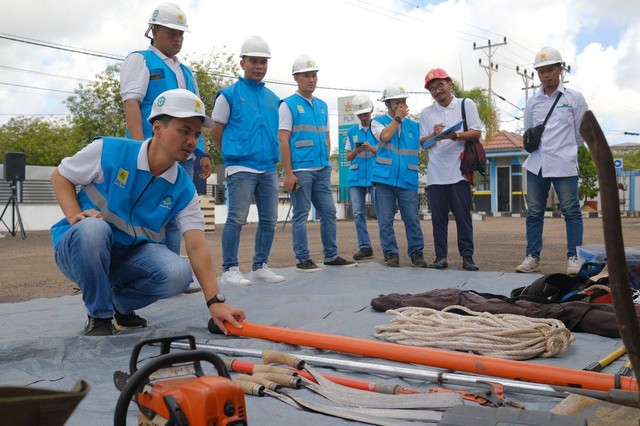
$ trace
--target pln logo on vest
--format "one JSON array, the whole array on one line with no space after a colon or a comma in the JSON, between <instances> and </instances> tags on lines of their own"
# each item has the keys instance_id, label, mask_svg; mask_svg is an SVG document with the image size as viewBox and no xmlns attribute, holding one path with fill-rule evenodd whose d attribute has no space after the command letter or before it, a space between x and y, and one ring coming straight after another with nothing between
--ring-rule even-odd
<instances>
[{"instance_id":1,"label":"pln logo on vest","mask_svg":"<svg viewBox=\"0 0 640 426\"><path fill-rule=\"evenodd\" d=\"M114 180L114 184L122 188L125 188L128 178L129 172L121 168L120 168L115 181Z\"/></svg>"},{"instance_id":2,"label":"pln logo on vest","mask_svg":"<svg viewBox=\"0 0 640 426\"><path fill-rule=\"evenodd\" d=\"M302 114L303 113L305 113L304 108L302 105L297 105L298 112Z\"/></svg>"},{"instance_id":3,"label":"pln logo on vest","mask_svg":"<svg viewBox=\"0 0 640 426\"><path fill-rule=\"evenodd\" d=\"M169 195L166 195L162 200L159 207L167 209L171 209L173 205L173 197Z\"/></svg>"}]
</instances>

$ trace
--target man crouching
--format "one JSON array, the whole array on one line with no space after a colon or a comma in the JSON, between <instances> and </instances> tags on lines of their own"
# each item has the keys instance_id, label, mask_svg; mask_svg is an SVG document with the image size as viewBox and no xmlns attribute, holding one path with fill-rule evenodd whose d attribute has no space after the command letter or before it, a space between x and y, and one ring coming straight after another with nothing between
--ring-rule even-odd
<instances>
[{"instance_id":1,"label":"man crouching","mask_svg":"<svg viewBox=\"0 0 640 426\"><path fill-rule=\"evenodd\" d=\"M88 316L84 331L87 336L112 335L114 326L119 329L146 327L146 321L136 314L135 310L184 292L192 280L192 268L201 286L213 321L226 333L225 320L236 326L246 317L243 311L225 303L225 297L219 292L210 251L204 236L204 218L200 210L195 186L184 169L178 167L178 162L186 160L196 147L202 126L212 127L212 120L206 116L203 103L194 93L181 89L173 89L160 94L155 100L148 121L153 125L153 137L143 142L113 137L99 137L73 156L63 159L51 178L55 194L65 217L51 228L56 262L63 274L80 287ZM165 246L165 226L174 216L184 237L190 265ZM81 187L76 195L76 186Z\"/></svg>"}]
</instances>

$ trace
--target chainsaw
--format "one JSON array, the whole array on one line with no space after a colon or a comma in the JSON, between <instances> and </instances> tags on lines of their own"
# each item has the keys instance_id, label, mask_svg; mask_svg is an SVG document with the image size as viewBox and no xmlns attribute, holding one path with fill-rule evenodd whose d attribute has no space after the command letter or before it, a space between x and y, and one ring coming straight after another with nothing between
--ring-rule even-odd
<instances>
[{"instance_id":1,"label":"chainsaw","mask_svg":"<svg viewBox=\"0 0 640 426\"><path fill-rule=\"evenodd\" d=\"M139 407L138 426L247 426L247 420L244 396L241 386L231 381L229 373L222 359L214 353L196 349L195 338L189 335L142 340L134 346L130 360L129 373L117 370L114 374L114 383L121 392L115 408L114 426L126 426L127 411L132 398ZM153 345L160 345L160 355L152 359L138 369L138 361L142 348ZM189 340L191 351L169 353L172 341ZM208 362L216 368L218 375L205 375L201 361Z\"/></svg>"}]
</instances>

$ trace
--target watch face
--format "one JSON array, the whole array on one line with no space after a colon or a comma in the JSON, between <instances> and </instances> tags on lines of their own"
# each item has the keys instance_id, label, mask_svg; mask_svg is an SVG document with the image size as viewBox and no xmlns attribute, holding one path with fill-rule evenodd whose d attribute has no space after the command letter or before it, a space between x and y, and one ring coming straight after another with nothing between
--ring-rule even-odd
<instances>
[{"instance_id":1,"label":"watch face","mask_svg":"<svg viewBox=\"0 0 640 426\"><path fill-rule=\"evenodd\" d=\"M215 298L218 302L225 302L226 298L222 293L220 293L216 295Z\"/></svg>"}]
</instances>

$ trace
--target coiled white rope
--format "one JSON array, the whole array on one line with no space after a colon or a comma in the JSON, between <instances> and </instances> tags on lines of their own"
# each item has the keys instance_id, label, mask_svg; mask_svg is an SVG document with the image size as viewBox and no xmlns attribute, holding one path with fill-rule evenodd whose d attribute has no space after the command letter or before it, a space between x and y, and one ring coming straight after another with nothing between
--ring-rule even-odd
<instances>
[{"instance_id":1,"label":"coiled white rope","mask_svg":"<svg viewBox=\"0 0 640 426\"><path fill-rule=\"evenodd\" d=\"M390 323L374 327L374 336L382 340L411 346L430 347L471 352L482 355L515 360L522 360L537 357L551 357L562 353L575 338L562 322L554 319L534 318L510 314L492 314L485 312L476 312L462 306L454 305L440 311L429 308L409 307L386 311L386 314L397 315ZM465 311L467 316L448 311Z\"/></svg>"}]
</instances>

